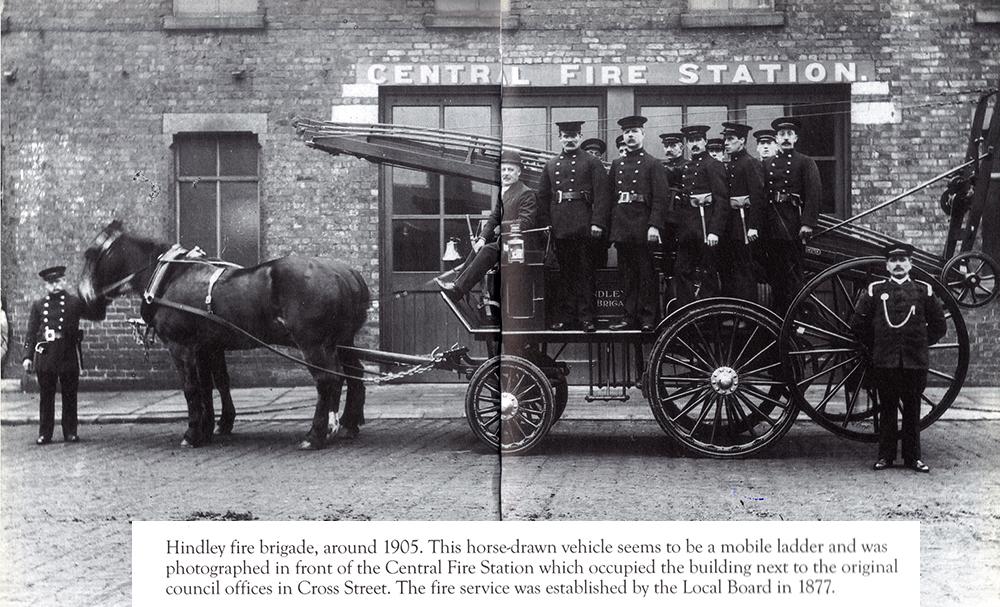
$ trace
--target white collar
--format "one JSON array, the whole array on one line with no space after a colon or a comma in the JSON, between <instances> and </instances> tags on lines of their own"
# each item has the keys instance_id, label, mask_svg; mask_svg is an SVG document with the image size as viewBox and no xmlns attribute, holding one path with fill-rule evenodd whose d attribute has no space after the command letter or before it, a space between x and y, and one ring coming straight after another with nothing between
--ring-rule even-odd
<instances>
[{"instance_id":1,"label":"white collar","mask_svg":"<svg viewBox=\"0 0 1000 607\"><path fill-rule=\"evenodd\" d=\"M895 283L899 285L901 285L909 281L911 278L907 275L905 278L901 279L897 279L894 277L890 276L890 280Z\"/></svg>"}]
</instances>

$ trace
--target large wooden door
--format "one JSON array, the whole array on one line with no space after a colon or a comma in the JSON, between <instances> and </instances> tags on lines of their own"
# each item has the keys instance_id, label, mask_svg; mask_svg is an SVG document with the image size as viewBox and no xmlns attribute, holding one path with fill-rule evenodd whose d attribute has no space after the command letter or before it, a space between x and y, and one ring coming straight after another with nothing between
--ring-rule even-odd
<instances>
[{"instance_id":1,"label":"large wooden door","mask_svg":"<svg viewBox=\"0 0 1000 607\"><path fill-rule=\"evenodd\" d=\"M413 354L429 353L436 347L447 348L456 343L469 346L475 356L486 356L483 344L474 342L440 298L432 279L459 262L443 260L450 240L463 259L470 251L469 224L474 228L489 214L491 202L498 194L498 186L425 172L384 166L381 177L382 208L381 347L389 351ZM395 124L444 129L500 137L500 89L482 86L473 94L390 94L383 99L381 121ZM454 373L431 372L414 377L413 381L460 381Z\"/></svg>"}]
</instances>

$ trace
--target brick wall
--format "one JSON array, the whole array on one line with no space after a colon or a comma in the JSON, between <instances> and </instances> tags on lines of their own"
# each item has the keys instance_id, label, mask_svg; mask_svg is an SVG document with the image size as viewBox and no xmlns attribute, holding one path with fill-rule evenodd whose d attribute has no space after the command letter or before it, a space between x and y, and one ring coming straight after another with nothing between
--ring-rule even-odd
<instances>
[{"instance_id":1,"label":"brick wall","mask_svg":"<svg viewBox=\"0 0 1000 607\"><path fill-rule=\"evenodd\" d=\"M353 66L360 62L497 62L501 40L498 30L428 29L422 24L433 0L262 0L268 25L261 31L165 31L161 19L171 11L171 0L10 0L5 3L2 42L3 72L17 69L15 81L3 83L2 109L3 131L2 280L19 340L30 300L43 291L34 273L43 265L64 261L77 276L88 239L115 216L134 232L173 240L172 153L162 131L163 113L266 113L266 143L262 148L262 240L265 259L290 252L337 257L362 270L377 301L379 281L379 221L377 169L362 160L329 157L304 147L289 123L297 115L326 119L332 105L373 104L371 97L342 97L343 87L359 82ZM838 59L872 61L889 94L877 99L893 103L902 116L896 124L855 124L851 130L852 209L861 211L960 162L975 94L942 95L994 86L1000 70L996 26L973 24L974 3L775 0L776 10L785 12L786 26L745 29L681 29L684 0L584 0L572 3L511 0L520 27L503 34L503 60L515 63L710 61L784 61ZM174 373L162 349L151 352L146 362L124 319L138 315L134 299L115 304L106 323L88 324L86 383L173 384ZM935 203L941 188L935 188L870 217L867 224L936 252L942 248L946 224ZM989 362L1000 350L998 305L968 314L974 349L971 383L999 383L1000 375ZM308 382L308 375L266 353L235 354L235 382ZM361 341L369 346L378 344L378 309L375 305ZM240 68L247 72L243 81L230 76Z\"/></svg>"}]
</instances>

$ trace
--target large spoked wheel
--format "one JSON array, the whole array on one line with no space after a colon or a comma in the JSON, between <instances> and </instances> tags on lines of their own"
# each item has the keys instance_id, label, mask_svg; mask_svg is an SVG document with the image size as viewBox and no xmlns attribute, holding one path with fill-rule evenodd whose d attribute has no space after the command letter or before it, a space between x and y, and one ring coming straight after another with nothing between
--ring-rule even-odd
<instances>
[{"instance_id":1,"label":"large spoked wheel","mask_svg":"<svg viewBox=\"0 0 1000 607\"><path fill-rule=\"evenodd\" d=\"M777 340L780 329L780 319L765 308L740 300L717 298L692 303L676 311L663 324L666 328L658 337L651 352L646 379L646 390L654 416L665 432L691 452L717 458L741 457L761 451L781 438L794 422L797 412L781 377Z\"/></svg>"},{"instance_id":2,"label":"large spoked wheel","mask_svg":"<svg viewBox=\"0 0 1000 607\"><path fill-rule=\"evenodd\" d=\"M956 300L959 306L966 308L975 308L984 306L995 300L998 294L997 285L997 264L986 254L976 251L971 251L956 255L949 260L944 267L940 279Z\"/></svg>"},{"instance_id":3,"label":"large spoked wheel","mask_svg":"<svg viewBox=\"0 0 1000 607\"><path fill-rule=\"evenodd\" d=\"M874 442L878 440L877 398L867 349L851 332L849 323L861 291L874 281L887 277L884 258L870 257L845 262L831 267L817 275L804 286L792 302L781 329L780 348L783 368L789 373L789 385L796 404L818 424L839 435L859 441ZM924 271L914 268L911 274L914 278L931 284L935 295L943 302L948 329L944 338L930 349L928 387L923 394L920 427L926 428L943 414L952 403L963 385L969 361L969 339L959 305L946 287Z\"/></svg>"},{"instance_id":4,"label":"large spoked wheel","mask_svg":"<svg viewBox=\"0 0 1000 607\"><path fill-rule=\"evenodd\" d=\"M548 432L554 420L554 399L551 384L544 374L536 365L521 357L502 355L488 360L475 371L470 381L466 396L466 416L473 433L486 445L505 454L518 455L527 453L538 445Z\"/></svg>"}]
</instances>

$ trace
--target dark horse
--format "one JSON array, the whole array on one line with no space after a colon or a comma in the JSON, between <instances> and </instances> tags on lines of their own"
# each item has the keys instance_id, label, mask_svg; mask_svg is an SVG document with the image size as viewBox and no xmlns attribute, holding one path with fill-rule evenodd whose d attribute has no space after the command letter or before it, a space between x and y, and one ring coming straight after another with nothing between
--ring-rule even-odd
<instances>
[{"instance_id":1,"label":"dark horse","mask_svg":"<svg viewBox=\"0 0 1000 607\"><path fill-rule=\"evenodd\" d=\"M257 342L194 312L174 309L170 303L206 310L206 296L211 293L212 313L269 344L299 347L316 383L318 397L310 430L299 446L303 449L322 448L329 432L329 413L338 411L341 390L346 377L348 397L340 424L347 433L354 436L363 422L364 386L359 377L363 368L353 351L338 351L338 346L352 346L356 335L366 320L370 291L361 275L341 262L327 259L287 256L244 269L227 268L209 287L217 268L209 263L172 263L152 304L144 300L140 313L168 348L182 379L189 417L183 444L198 447L211 439L214 411L212 404L212 368L224 351L261 347ZM171 245L127 235L117 219L107 226L85 252L85 267L79 291L92 316L103 320L109 300L129 288L140 293L150 281L159 258Z\"/></svg>"}]
</instances>

